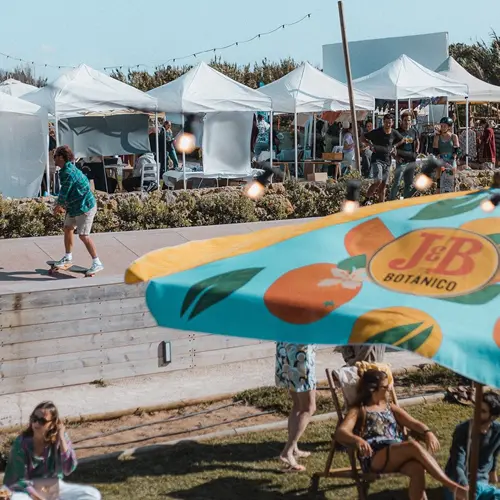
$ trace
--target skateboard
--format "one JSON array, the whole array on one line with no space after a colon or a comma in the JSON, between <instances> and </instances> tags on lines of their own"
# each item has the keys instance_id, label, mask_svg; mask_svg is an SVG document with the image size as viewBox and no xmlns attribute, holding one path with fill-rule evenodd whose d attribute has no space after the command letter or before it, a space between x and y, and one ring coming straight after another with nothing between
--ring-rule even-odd
<instances>
[{"instance_id":1,"label":"skateboard","mask_svg":"<svg viewBox=\"0 0 500 500\"><path fill-rule=\"evenodd\" d=\"M88 273L89 269L80 266L74 265L71 263L61 267L56 268L55 265L57 261L50 260L52 261L47 261L47 263L50 267L48 273L49 275L53 275L59 271L67 271L84 275L84 277L94 277L96 273Z\"/></svg>"}]
</instances>

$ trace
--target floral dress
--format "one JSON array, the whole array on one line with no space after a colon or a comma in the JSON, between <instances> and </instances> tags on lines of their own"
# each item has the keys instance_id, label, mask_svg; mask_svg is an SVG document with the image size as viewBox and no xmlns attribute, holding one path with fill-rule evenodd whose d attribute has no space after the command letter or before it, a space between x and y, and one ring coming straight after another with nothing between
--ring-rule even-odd
<instances>
[{"instance_id":1,"label":"floral dress","mask_svg":"<svg viewBox=\"0 0 500 500\"><path fill-rule=\"evenodd\" d=\"M294 392L308 392L316 389L316 373L315 368L316 346L282 342L277 342L276 347L276 364L275 379L277 387L282 387Z\"/></svg>"},{"instance_id":2,"label":"floral dress","mask_svg":"<svg viewBox=\"0 0 500 500\"><path fill-rule=\"evenodd\" d=\"M374 454L391 445L402 442L402 437L393 413L389 405L387 405L386 409L382 411L374 411L366 410L366 414L364 426L364 430L361 437L371 446ZM383 472L385 465L381 471L372 471L371 464L372 457L359 457L362 468L364 472ZM389 454L386 455L388 460Z\"/></svg>"}]
</instances>

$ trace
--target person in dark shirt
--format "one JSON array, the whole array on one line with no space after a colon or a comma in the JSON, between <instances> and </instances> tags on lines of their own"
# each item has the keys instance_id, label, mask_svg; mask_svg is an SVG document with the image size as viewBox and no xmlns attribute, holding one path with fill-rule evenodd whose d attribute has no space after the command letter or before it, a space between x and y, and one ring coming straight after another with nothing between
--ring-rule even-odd
<instances>
[{"instance_id":1,"label":"person in dark shirt","mask_svg":"<svg viewBox=\"0 0 500 500\"><path fill-rule=\"evenodd\" d=\"M367 194L367 199L370 199L377 190L379 201L385 202L385 190L390 169L392 155L395 151L395 148L399 147L403 142L403 137L398 131L393 129L393 117L389 114L385 114L383 121L383 127L371 131L364 134L364 138L371 146L373 152L371 160L371 175L375 182L370 187Z\"/></svg>"},{"instance_id":2,"label":"person in dark shirt","mask_svg":"<svg viewBox=\"0 0 500 500\"><path fill-rule=\"evenodd\" d=\"M403 177L404 183L404 198L410 198L414 192L413 185L414 168L408 168L408 164L416 161L419 149L419 135L417 131L411 127L412 119L410 112L404 112L401 118L401 125L397 130L402 136L404 141L397 150L397 161L393 184L390 193L389 200L396 200L401 180Z\"/></svg>"},{"instance_id":3,"label":"person in dark shirt","mask_svg":"<svg viewBox=\"0 0 500 500\"><path fill-rule=\"evenodd\" d=\"M500 452L500 424L496 421L500 416L500 395L490 392L484 393L481 409L481 431L476 500L500 500L500 489L494 486L498 481L496 469L498 453ZM453 480L463 486L467 486L469 482L468 473L468 445L472 421L467 421L459 424L455 429L449 457L445 470L446 474ZM446 489L445 496L446 500L453 500L453 494Z\"/></svg>"}]
</instances>

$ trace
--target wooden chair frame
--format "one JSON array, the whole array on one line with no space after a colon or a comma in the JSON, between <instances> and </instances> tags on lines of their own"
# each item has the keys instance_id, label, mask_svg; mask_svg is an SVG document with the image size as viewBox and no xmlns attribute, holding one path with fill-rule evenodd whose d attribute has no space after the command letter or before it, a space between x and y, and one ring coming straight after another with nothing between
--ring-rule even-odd
<instances>
[{"instance_id":1,"label":"wooden chair frame","mask_svg":"<svg viewBox=\"0 0 500 500\"><path fill-rule=\"evenodd\" d=\"M326 374L337 417L335 429L331 436L331 441L330 450L326 462L324 471L313 474L309 492L314 499L319 489L319 483L321 478L327 478L348 479L353 480L357 488L359 500L367 500L368 496L368 490L370 483L384 477L398 475L400 473L366 473L362 471L357 455L356 450L353 446L347 447L340 444L336 439L336 432L343 421L348 410L346 402L342 407L339 397L342 393L341 383L333 370L326 369ZM349 459L350 467L331 469L335 454L339 447L345 448ZM389 393L393 404L399 405L394 386ZM407 439L407 430L404 428L400 430Z\"/></svg>"}]
</instances>

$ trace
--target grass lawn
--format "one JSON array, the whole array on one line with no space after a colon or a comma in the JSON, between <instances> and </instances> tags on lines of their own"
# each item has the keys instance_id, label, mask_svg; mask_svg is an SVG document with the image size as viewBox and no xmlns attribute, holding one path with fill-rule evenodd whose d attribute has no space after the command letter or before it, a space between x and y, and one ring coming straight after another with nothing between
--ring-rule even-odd
<instances>
[{"instance_id":1,"label":"grass lawn","mask_svg":"<svg viewBox=\"0 0 500 500\"><path fill-rule=\"evenodd\" d=\"M168 448L151 456L141 456L123 461L109 460L87 465L82 465L71 479L76 482L89 483L99 487L105 500L140 499L214 499L263 500L285 498L306 498L310 480L310 474L323 469L330 444L331 424L321 423L311 425L302 440L302 448L313 452L312 456L305 462L309 472L302 474L282 474L277 458L286 438L286 432L264 432L199 443L186 443ZM433 428L441 441L442 448L437 458L443 466L446 462L453 430L456 424L472 416L472 409L440 402L439 404L409 408L410 413ZM376 482L370 490L372 499L406 499L407 480L395 478ZM358 498L355 488L344 482L329 480L321 480L319 498L350 500ZM437 484L429 479L429 500L442 499L442 493ZM338 453L335 460L335 466L347 466L346 454Z\"/></svg>"}]
</instances>

